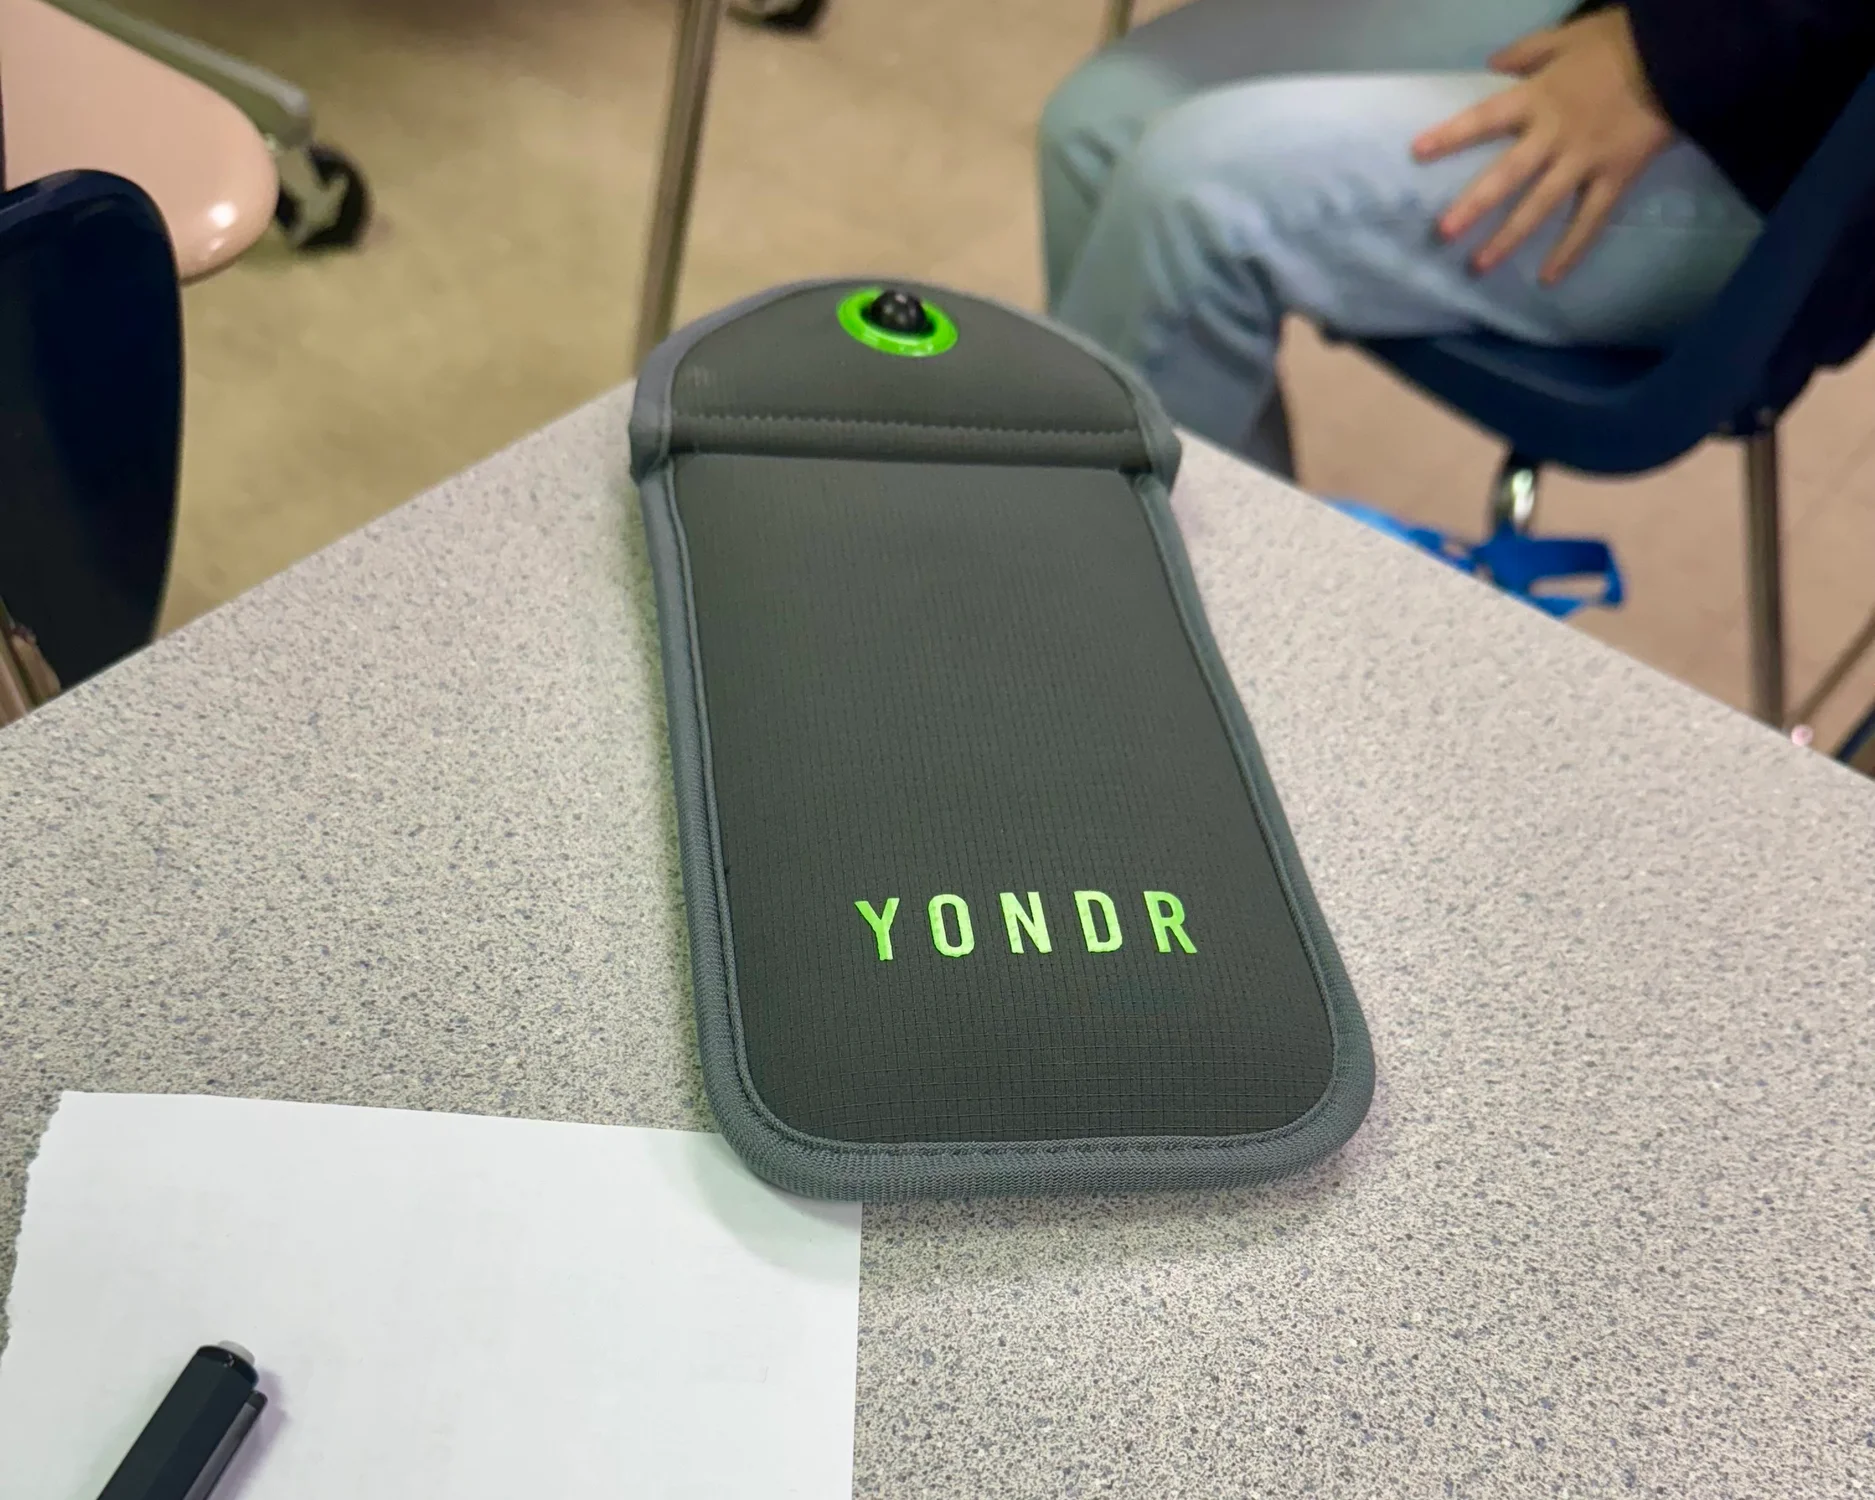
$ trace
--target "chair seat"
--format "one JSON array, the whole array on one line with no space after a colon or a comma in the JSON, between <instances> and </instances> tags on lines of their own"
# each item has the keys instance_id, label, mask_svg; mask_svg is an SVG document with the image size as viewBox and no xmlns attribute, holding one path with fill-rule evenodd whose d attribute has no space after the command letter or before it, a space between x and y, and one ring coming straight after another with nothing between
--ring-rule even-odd
<instances>
[{"instance_id":1,"label":"chair seat","mask_svg":"<svg viewBox=\"0 0 1875 1500\"><path fill-rule=\"evenodd\" d=\"M1526 344L1491 334L1360 340L1360 348L1457 413L1503 437L1513 450L1531 459L1595 473L1633 474L1670 462L1713 430L1703 419L1675 422L1658 386L1667 358L1658 351L1602 348L1561 348ZM1657 422L1650 407L1666 408Z\"/></svg>"},{"instance_id":2,"label":"chair seat","mask_svg":"<svg viewBox=\"0 0 1875 1500\"><path fill-rule=\"evenodd\" d=\"M56 174L0 196L0 412L0 596L18 621L33 631L52 671L67 689L149 642L156 624L171 550L181 425L182 360L180 294L168 235L152 198L130 181L100 173Z\"/></svg>"},{"instance_id":3,"label":"chair seat","mask_svg":"<svg viewBox=\"0 0 1875 1500\"><path fill-rule=\"evenodd\" d=\"M1467 378L1490 383L1479 391L1508 384L1550 403L1569 403L1600 409L1629 396L1636 385L1661 364L1662 354L1652 350L1551 347L1527 344L1494 335L1474 335L1368 341L1364 346L1405 374L1438 370L1447 382Z\"/></svg>"},{"instance_id":4,"label":"chair seat","mask_svg":"<svg viewBox=\"0 0 1875 1500\"><path fill-rule=\"evenodd\" d=\"M229 263L255 242L271 222L279 187L271 152L257 130L235 106L207 87L40 0L0 0L0 86L5 102L6 186L17 186L69 170L105 170L136 183L157 203L173 245L179 273L185 281L204 276Z\"/></svg>"}]
</instances>

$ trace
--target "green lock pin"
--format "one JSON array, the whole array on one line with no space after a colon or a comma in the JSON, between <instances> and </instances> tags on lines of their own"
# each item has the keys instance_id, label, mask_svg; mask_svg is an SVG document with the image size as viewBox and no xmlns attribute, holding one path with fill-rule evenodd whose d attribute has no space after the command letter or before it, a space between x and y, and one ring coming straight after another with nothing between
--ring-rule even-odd
<instances>
[{"instance_id":1,"label":"green lock pin","mask_svg":"<svg viewBox=\"0 0 1875 1500\"><path fill-rule=\"evenodd\" d=\"M880 352L907 357L922 357L940 354L954 346L958 338L956 326L941 308L904 290L870 287L853 292L840 302L837 314L840 325L853 339Z\"/></svg>"}]
</instances>

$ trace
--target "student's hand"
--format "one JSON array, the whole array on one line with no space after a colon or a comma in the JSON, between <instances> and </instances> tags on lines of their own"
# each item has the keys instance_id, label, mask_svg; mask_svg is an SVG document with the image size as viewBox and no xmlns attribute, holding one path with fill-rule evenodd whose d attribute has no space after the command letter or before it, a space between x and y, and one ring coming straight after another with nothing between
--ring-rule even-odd
<instances>
[{"instance_id":1,"label":"student's hand","mask_svg":"<svg viewBox=\"0 0 1875 1500\"><path fill-rule=\"evenodd\" d=\"M1635 46L1626 10L1618 6L1521 38L1489 60L1494 70L1519 76L1523 80L1421 134L1412 145L1417 160L1431 161L1485 140L1514 135L1516 141L1466 188L1440 219L1439 230L1448 239L1458 238L1504 202L1517 200L1503 223L1473 259L1481 273L1498 265L1562 204L1575 200L1574 218L1540 272L1544 282L1555 283L1573 266L1606 221L1620 196L1672 137L1673 130L1650 89Z\"/></svg>"}]
</instances>

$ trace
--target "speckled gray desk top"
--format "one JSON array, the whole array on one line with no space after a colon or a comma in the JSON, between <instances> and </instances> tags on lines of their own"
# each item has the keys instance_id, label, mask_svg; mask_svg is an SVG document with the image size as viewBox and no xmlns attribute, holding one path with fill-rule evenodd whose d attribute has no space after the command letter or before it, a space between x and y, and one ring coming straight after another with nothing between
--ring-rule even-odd
<instances>
[{"instance_id":1,"label":"speckled gray desk top","mask_svg":"<svg viewBox=\"0 0 1875 1500\"><path fill-rule=\"evenodd\" d=\"M1330 1165L1271 1189L1150 1199L932 1204L866 1211L855 1492L894 1497L1192 1496L1841 1495L1875 1482L1875 788L1655 674L1194 444L1176 500L1208 607L1373 1027L1381 1084L1366 1127ZM650 588L626 469L625 396L597 402L180 632L0 736L0 1273L8 1275L28 1160L60 1089L192 1091L680 1127L707 1125L691 1034Z\"/></svg>"}]
</instances>

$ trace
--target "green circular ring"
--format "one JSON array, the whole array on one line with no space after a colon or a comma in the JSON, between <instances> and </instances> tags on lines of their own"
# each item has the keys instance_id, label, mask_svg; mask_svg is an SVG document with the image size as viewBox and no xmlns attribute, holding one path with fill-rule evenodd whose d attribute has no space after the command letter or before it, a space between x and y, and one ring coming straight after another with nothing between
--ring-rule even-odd
<instances>
[{"instance_id":1,"label":"green circular ring","mask_svg":"<svg viewBox=\"0 0 1875 1500\"><path fill-rule=\"evenodd\" d=\"M927 357L943 353L955 345L959 336L956 326L944 311L934 303L926 301L922 304L933 325L930 332L920 335L905 335L877 328L865 320L863 312L882 292L883 288L871 287L853 292L840 302L837 314L840 325L855 340L880 352L905 357Z\"/></svg>"}]
</instances>

